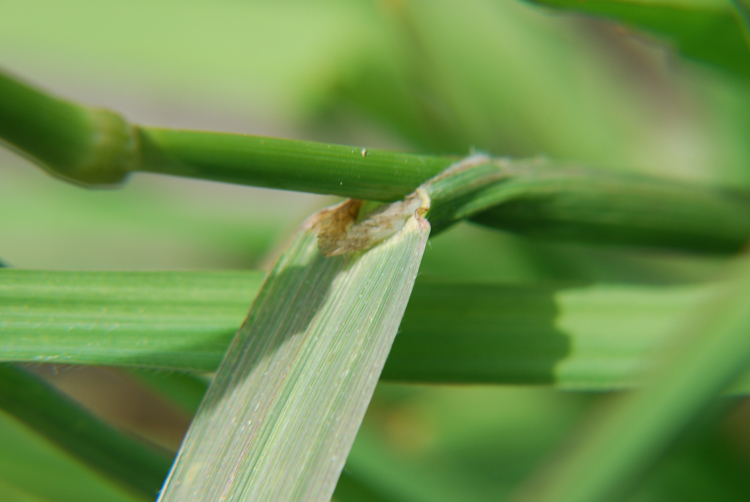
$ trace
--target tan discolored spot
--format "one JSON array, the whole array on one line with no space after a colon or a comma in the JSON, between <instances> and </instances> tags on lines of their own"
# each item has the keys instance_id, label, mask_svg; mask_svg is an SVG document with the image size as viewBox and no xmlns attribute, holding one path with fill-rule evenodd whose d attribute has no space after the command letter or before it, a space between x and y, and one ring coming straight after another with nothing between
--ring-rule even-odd
<instances>
[{"instance_id":1,"label":"tan discolored spot","mask_svg":"<svg viewBox=\"0 0 750 502\"><path fill-rule=\"evenodd\" d=\"M324 256L330 257L369 248L393 235L402 229L410 217L423 217L429 208L429 199L423 190L419 189L401 201L382 206L370 214L362 221L355 223L363 201L351 199L329 209L321 211L313 223L318 229L318 247Z\"/></svg>"},{"instance_id":2,"label":"tan discolored spot","mask_svg":"<svg viewBox=\"0 0 750 502\"><path fill-rule=\"evenodd\" d=\"M356 220L364 201L356 199L349 199L337 205L319 212L313 224L318 230L318 246L321 252L326 256L331 256L342 253L334 253L339 246L338 244L347 234Z\"/></svg>"}]
</instances>

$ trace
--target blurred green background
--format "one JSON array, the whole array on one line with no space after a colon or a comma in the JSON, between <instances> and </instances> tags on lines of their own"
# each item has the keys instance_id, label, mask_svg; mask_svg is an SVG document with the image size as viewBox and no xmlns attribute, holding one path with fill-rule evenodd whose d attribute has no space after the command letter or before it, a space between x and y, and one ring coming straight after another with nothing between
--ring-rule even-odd
<instances>
[{"instance_id":1,"label":"blurred green background","mask_svg":"<svg viewBox=\"0 0 750 502\"><path fill-rule=\"evenodd\" d=\"M91 105L112 108L138 124L256 134L422 152L466 155L475 149L500 156L543 156L581 162L594 168L626 170L717 185L750 188L750 89L745 78L720 67L683 58L660 38L603 20L549 11L542 7L511 0L279 0L196 0L70 1L28 0L0 5L0 66L51 92ZM170 270L266 268L290 232L308 213L333 201L329 198L136 173L119 191L90 191L61 183L7 150L0 153L0 261L17 268L64 270ZM503 500L565 441L575 441L576 420L607 396L558 392L540 387L423 387L388 384L378 388L337 493L342 500L437 501ZM430 241L420 273L470 281L674 284L710 279L723 261L673 254L537 242L464 224ZM722 412L712 413L691 430L650 475L631 500L748 500L750 496L750 407L744 399L733 399ZM161 402L152 387L118 370L40 367L36 369L114 424L175 450L188 423L190 408ZM118 490L83 467L6 417L0 415L0 483L23 487L23 496L55 494L54 500L118 500ZM38 468L44 461L58 475L46 476ZM177 376L157 373L149 378L167 381Z\"/></svg>"}]
</instances>

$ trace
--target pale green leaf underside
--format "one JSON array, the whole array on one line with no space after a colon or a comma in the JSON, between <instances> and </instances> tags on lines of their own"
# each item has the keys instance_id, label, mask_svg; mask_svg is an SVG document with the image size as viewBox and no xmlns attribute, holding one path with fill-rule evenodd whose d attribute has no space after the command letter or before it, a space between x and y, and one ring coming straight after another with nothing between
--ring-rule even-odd
<instances>
[{"instance_id":1,"label":"pale green leaf underside","mask_svg":"<svg viewBox=\"0 0 750 502\"><path fill-rule=\"evenodd\" d=\"M418 279L382 378L410 382L550 383L565 389L593 390L628 387L652 350L664 342L666 333L682 314L710 294L716 286L574 285L496 285L437 281L424 278ZM10 361L136 366L195 371L214 371L261 284L263 276L261 272L161 272L157 273L57 272L2 270L0 274L0 359ZM743 392L750 390L750 385L741 386Z\"/></svg>"},{"instance_id":2,"label":"pale green leaf underside","mask_svg":"<svg viewBox=\"0 0 750 502\"><path fill-rule=\"evenodd\" d=\"M190 500L329 501L377 382L407 304L429 233L429 224L421 218L410 217L401 231L371 249L325 258L319 250L315 214L296 235L264 283L251 308L246 321L234 337L185 438L159 500L165 502Z\"/></svg>"}]
</instances>

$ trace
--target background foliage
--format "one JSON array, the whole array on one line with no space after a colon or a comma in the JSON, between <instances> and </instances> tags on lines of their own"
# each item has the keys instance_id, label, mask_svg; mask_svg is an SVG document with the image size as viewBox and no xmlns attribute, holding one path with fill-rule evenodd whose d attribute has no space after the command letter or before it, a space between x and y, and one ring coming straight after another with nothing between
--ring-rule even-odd
<instances>
[{"instance_id":1,"label":"background foliage","mask_svg":"<svg viewBox=\"0 0 750 502\"><path fill-rule=\"evenodd\" d=\"M579 161L598 169L631 171L704 184L749 189L750 64L742 18L731 3L715 0L656 2L464 0L303 1L172 0L116 2L30 0L3 5L0 17L0 65L68 98L121 111L130 121L152 125L230 131L431 153L466 155L472 148L501 156L536 156ZM15 269L108 270L264 269L301 218L330 201L326 197L269 191L138 173L119 191L85 191L50 178L19 157L1 151L0 174L0 258ZM421 386L387 383L379 386L340 482L337 497L342 500L430 501L507 499L564 445L577 442L591 413L613 396L589 392L563 392L547 386ZM544 295L543 314L563 346L577 348L575 334L588 325L595 352L599 333L620 333L635 345L649 333L664 332L697 304L707 284L727 263L722 257L535 241L463 223L433 239L425 252L420 281L460 280L490 287L537 285L559 293ZM631 500L746 500L749 492L750 447L745 398L723 398L657 456L655 468L622 491ZM173 451L205 382L182 374L86 370L39 365L32 369L79 399L107 421ZM129 500L135 497L4 413L0 415L0 491L9 500ZM575 317L587 292L611 306L583 308L608 315ZM566 373L563 357L550 363L557 375ZM656 303L668 314L653 314Z\"/></svg>"}]
</instances>

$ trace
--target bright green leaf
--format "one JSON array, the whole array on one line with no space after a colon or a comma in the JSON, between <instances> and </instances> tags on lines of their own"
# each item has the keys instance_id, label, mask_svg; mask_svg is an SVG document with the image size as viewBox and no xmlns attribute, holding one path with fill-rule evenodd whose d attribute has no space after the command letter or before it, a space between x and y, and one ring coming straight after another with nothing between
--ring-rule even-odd
<instances>
[{"instance_id":1,"label":"bright green leaf","mask_svg":"<svg viewBox=\"0 0 750 502\"><path fill-rule=\"evenodd\" d=\"M667 330L686 312L713 292L717 285L681 286L551 284L522 285L444 281L427 278L418 279L382 378L408 382L550 383L565 389L600 390L632 386L652 351L664 343ZM134 366L197 371L214 371L263 280L260 272L170 272L166 273L60 272L5 270L0 273L0 359L18 361ZM743 392L750 390L750 384L741 386Z\"/></svg>"}]
</instances>

